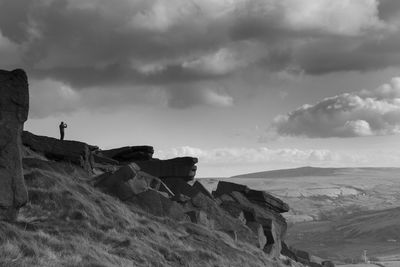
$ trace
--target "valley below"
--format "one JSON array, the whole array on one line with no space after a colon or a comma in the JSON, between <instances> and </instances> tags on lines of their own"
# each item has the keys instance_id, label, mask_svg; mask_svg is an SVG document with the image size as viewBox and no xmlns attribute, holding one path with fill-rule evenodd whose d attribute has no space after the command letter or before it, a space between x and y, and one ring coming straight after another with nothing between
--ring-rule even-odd
<instances>
[{"instance_id":1,"label":"valley below","mask_svg":"<svg viewBox=\"0 0 400 267\"><path fill-rule=\"evenodd\" d=\"M287 202L290 206L290 211L284 214L289 224L286 240L289 245L306 250L319 257L326 258L345 263L357 263L363 260L364 250L369 260L387 264L383 266L400 266L400 202L400 168L319 168L305 167L297 169L273 171L242 175L230 178L222 178L233 182L244 184L251 188L267 191ZM223 179L211 178L200 179L210 190L214 190L218 181Z\"/></svg>"}]
</instances>

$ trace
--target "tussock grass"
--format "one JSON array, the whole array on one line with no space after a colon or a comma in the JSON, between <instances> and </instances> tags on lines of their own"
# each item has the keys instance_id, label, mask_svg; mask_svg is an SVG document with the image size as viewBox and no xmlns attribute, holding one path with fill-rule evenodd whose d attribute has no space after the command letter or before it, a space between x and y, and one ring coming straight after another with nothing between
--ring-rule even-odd
<instances>
[{"instance_id":1,"label":"tussock grass","mask_svg":"<svg viewBox=\"0 0 400 267\"><path fill-rule=\"evenodd\" d=\"M201 226L186 222L177 222L171 219L157 217L147 214L131 204L125 204L114 198L98 191L87 183L90 177L80 169L70 164L51 162L36 158L24 159L24 171L30 199L29 203L21 209L17 223L11 224L0 221L0 266L44 266L108 266L278 266L285 266L278 260L269 259L262 251L251 245L233 241L227 234L210 230Z\"/></svg>"}]
</instances>

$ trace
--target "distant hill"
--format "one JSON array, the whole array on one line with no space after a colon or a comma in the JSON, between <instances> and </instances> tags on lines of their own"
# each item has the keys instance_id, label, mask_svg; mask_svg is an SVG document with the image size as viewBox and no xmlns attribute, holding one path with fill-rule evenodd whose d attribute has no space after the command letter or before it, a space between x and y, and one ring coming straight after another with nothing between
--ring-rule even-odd
<instances>
[{"instance_id":1,"label":"distant hill","mask_svg":"<svg viewBox=\"0 0 400 267\"><path fill-rule=\"evenodd\" d=\"M378 171L380 170L399 169L397 168L389 168L391 167L385 168L373 167L351 168L325 168L306 166L307 167L302 167L290 169L283 169L267 171L257 172L233 176L230 178L279 178L300 177L304 177L309 176L307 177L318 176L334 176L342 173L345 171L368 170L374 170Z\"/></svg>"}]
</instances>

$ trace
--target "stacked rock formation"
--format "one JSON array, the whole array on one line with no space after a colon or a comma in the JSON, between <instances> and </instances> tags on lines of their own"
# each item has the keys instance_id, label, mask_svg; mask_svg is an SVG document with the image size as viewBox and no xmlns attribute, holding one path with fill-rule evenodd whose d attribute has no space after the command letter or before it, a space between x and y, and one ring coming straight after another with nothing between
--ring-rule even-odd
<instances>
[{"instance_id":1,"label":"stacked rock formation","mask_svg":"<svg viewBox=\"0 0 400 267\"><path fill-rule=\"evenodd\" d=\"M29 107L29 97L27 77L23 70L6 71L0 70L0 220L7 220L11 221L15 219L17 214L18 208L25 204L28 198L27 192L24 181L21 162L21 134L24 123L27 119Z\"/></svg>"},{"instance_id":2,"label":"stacked rock formation","mask_svg":"<svg viewBox=\"0 0 400 267\"><path fill-rule=\"evenodd\" d=\"M264 251L274 257L279 257L282 248L281 246L281 242L284 238L287 228L287 223L281 213L289 211L289 206L281 200L263 191L249 189L247 186L228 182L220 181L217 188L213 193L221 207L230 213L234 217L241 217L243 221L258 237L259 243Z\"/></svg>"}]
</instances>

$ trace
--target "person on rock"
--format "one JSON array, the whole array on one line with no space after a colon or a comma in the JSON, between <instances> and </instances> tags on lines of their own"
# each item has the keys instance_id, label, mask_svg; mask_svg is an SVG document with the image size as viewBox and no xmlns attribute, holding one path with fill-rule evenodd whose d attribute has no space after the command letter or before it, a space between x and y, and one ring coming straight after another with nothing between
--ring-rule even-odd
<instances>
[{"instance_id":1,"label":"person on rock","mask_svg":"<svg viewBox=\"0 0 400 267\"><path fill-rule=\"evenodd\" d=\"M62 121L59 126L60 134L60 140L64 140L64 137L65 133L64 129L67 128L67 124Z\"/></svg>"}]
</instances>

